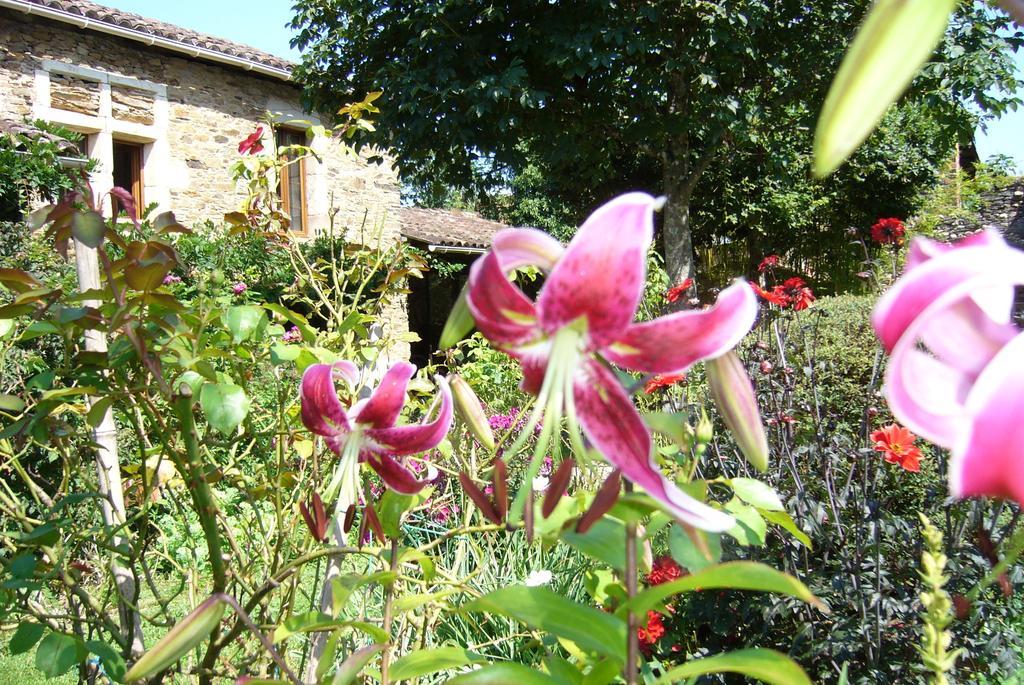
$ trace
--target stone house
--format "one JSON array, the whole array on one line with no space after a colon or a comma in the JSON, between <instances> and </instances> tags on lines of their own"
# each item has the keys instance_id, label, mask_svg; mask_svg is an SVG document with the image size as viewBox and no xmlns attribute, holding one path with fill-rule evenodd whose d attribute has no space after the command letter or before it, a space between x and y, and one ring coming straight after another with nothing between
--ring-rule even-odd
<instances>
[{"instance_id":1,"label":"stone house","mask_svg":"<svg viewBox=\"0 0 1024 685\"><path fill-rule=\"evenodd\" d=\"M250 47L83 0L0 0L0 120L38 119L60 124L85 134L84 152L100 162L91 182L99 194L116 184L132 191L140 207L156 203L158 211L171 210L186 225L239 209L245 194L229 178L228 167L238 159L238 142L253 132L268 113L281 125L264 133L265 148L306 141L305 128L319 122L300 107L300 90L290 81L291 63ZM328 225L333 211L336 226L381 226L383 240L399 240L399 188L397 176L389 164L374 164L348 153L338 142L318 135L310 145L322 161L307 158L280 181L282 198L296 236L311 236ZM389 330L399 333L408 330L407 314L398 307L386 317Z\"/></svg>"}]
</instances>

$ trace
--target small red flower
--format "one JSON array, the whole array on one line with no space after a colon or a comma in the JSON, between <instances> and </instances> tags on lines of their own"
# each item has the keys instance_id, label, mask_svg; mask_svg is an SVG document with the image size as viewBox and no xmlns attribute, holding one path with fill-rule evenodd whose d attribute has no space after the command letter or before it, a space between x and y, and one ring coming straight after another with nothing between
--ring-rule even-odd
<instances>
[{"instance_id":1,"label":"small red flower","mask_svg":"<svg viewBox=\"0 0 1024 685\"><path fill-rule=\"evenodd\" d=\"M682 296L694 285L694 278L686 278L684 281L665 292L665 298L668 302L673 303L677 301Z\"/></svg>"},{"instance_id":2,"label":"small red flower","mask_svg":"<svg viewBox=\"0 0 1024 685\"><path fill-rule=\"evenodd\" d=\"M672 386L679 382L686 381L686 373L680 374L659 374L652 377L646 384L644 390L645 394L650 394L660 389L667 388Z\"/></svg>"},{"instance_id":3,"label":"small red flower","mask_svg":"<svg viewBox=\"0 0 1024 685\"><path fill-rule=\"evenodd\" d=\"M789 297L781 290L781 286L777 286L771 290L765 290L755 283L750 283L751 286L757 295L769 303L774 304L782 308L787 307L790 303Z\"/></svg>"},{"instance_id":4,"label":"small red flower","mask_svg":"<svg viewBox=\"0 0 1024 685\"><path fill-rule=\"evenodd\" d=\"M653 586L676 580L688 574L684 569L669 556L661 556L654 560L652 564L652 568L646 580L648 586Z\"/></svg>"},{"instance_id":5,"label":"small red flower","mask_svg":"<svg viewBox=\"0 0 1024 685\"><path fill-rule=\"evenodd\" d=\"M812 291L807 285L803 279L799 277L792 277L784 281L781 286L776 286L775 291L781 291L787 298L792 305L794 310L800 311L808 308L812 302L816 299Z\"/></svg>"},{"instance_id":6,"label":"small red flower","mask_svg":"<svg viewBox=\"0 0 1024 685\"><path fill-rule=\"evenodd\" d=\"M257 126L256 130L238 144L238 150L239 154L246 155L244 154L255 155L262 151L264 148L262 141L264 130L264 126Z\"/></svg>"},{"instance_id":7,"label":"small red flower","mask_svg":"<svg viewBox=\"0 0 1024 685\"><path fill-rule=\"evenodd\" d=\"M646 625L637 629L637 634L641 651L646 655L650 655L658 641L664 636L666 631L661 619L661 615L656 611L648 611L648 621Z\"/></svg>"},{"instance_id":8,"label":"small red flower","mask_svg":"<svg viewBox=\"0 0 1024 685\"><path fill-rule=\"evenodd\" d=\"M902 244L905 231L905 225L903 221L897 218L881 218L871 228L871 236L874 241L880 244Z\"/></svg>"},{"instance_id":9,"label":"small red flower","mask_svg":"<svg viewBox=\"0 0 1024 685\"><path fill-rule=\"evenodd\" d=\"M778 266L780 262L780 256L773 254L764 257L758 265L758 272L763 272L771 268Z\"/></svg>"},{"instance_id":10,"label":"small red flower","mask_svg":"<svg viewBox=\"0 0 1024 685\"><path fill-rule=\"evenodd\" d=\"M897 464L908 471L917 472L921 469L919 463L922 456L920 449L915 446L916 436L908 429L894 423L871 433L870 438L874 443L874 450L882 453L886 462Z\"/></svg>"}]
</instances>

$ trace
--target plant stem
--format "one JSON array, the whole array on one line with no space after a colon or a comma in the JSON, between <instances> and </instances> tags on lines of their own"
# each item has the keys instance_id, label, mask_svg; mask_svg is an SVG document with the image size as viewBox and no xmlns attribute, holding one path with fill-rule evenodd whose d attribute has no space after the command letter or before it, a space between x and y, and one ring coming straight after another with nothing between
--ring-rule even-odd
<instances>
[{"instance_id":1,"label":"plant stem","mask_svg":"<svg viewBox=\"0 0 1024 685\"><path fill-rule=\"evenodd\" d=\"M383 618L383 629L388 636L389 642L391 641L391 634L393 619L393 606L394 588L397 578L387 586L385 593L385 600ZM381 685L389 685L390 648L386 646L382 654L381 661ZM391 543L390 564L390 569L392 573L396 573L398 566L398 543L397 539L393 539Z\"/></svg>"},{"instance_id":2,"label":"plant stem","mask_svg":"<svg viewBox=\"0 0 1024 685\"><path fill-rule=\"evenodd\" d=\"M1024 550L1024 526L1019 526L1014 532L1011 538L1006 544L1006 548L1001 559L991 570L967 595L969 602L974 603L983 590L994 582L1012 565Z\"/></svg>"},{"instance_id":3,"label":"plant stem","mask_svg":"<svg viewBox=\"0 0 1024 685\"><path fill-rule=\"evenodd\" d=\"M637 576L637 527L635 521L631 521L626 524L625 536L626 546L625 554L626 558L625 580L627 596L629 602L636 596L638 583ZM638 632L638 623L636 614L631 609L628 613L627 624L627 649L625 671L624 675L627 685L638 685L638 661L639 655ZM625 481L624 488L627 493L633 490L631 482Z\"/></svg>"}]
</instances>

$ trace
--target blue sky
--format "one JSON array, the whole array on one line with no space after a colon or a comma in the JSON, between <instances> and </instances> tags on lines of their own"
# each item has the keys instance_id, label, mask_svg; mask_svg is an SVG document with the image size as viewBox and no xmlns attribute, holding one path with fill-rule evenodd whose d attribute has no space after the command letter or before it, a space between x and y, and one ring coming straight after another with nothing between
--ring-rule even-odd
<instances>
[{"instance_id":1,"label":"blue sky","mask_svg":"<svg viewBox=\"0 0 1024 685\"><path fill-rule=\"evenodd\" d=\"M104 4L220 37L248 44L281 57L298 61L299 53L289 47L291 32L286 25L292 19L291 0L121 0L97 0ZM1014 158L1019 172L1024 173L1024 107L990 124L985 132L978 131L977 144L982 158L986 159L994 154L1003 154ZM1024 53L1017 53L1018 69L1024 73Z\"/></svg>"}]
</instances>

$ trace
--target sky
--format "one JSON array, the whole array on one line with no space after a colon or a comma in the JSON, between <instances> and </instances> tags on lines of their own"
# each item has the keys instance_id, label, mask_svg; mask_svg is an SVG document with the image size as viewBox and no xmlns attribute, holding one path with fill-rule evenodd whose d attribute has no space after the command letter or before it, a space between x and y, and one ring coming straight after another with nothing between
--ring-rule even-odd
<instances>
[{"instance_id":1,"label":"sky","mask_svg":"<svg viewBox=\"0 0 1024 685\"><path fill-rule=\"evenodd\" d=\"M252 46L287 59L298 61L299 53L288 46L292 32L286 25L292 19L291 0L97 0L103 4ZM977 145L983 161L996 154L1006 155L1014 159L1019 173L1024 173L1024 107L988 125L987 130L978 132ZM1018 71L1024 74L1024 53L1017 53Z\"/></svg>"}]
</instances>

